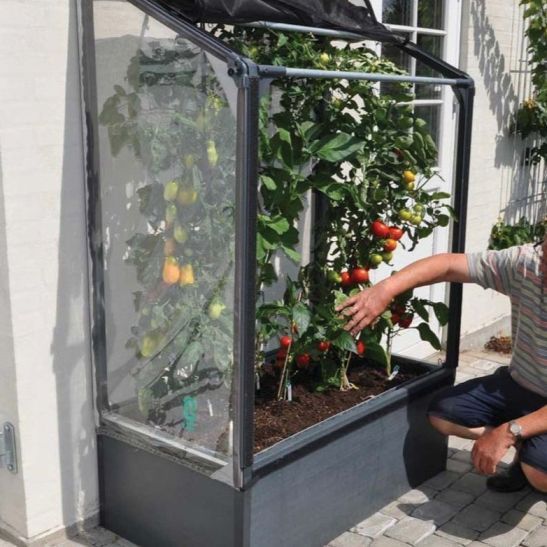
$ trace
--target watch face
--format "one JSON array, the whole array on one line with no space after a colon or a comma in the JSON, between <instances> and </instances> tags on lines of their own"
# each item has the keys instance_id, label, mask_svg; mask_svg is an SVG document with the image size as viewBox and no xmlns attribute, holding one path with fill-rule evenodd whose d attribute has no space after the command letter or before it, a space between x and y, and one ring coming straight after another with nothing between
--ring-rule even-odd
<instances>
[{"instance_id":1,"label":"watch face","mask_svg":"<svg viewBox=\"0 0 547 547\"><path fill-rule=\"evenodd\" d=\"M512 434L516 436L520 436L522 431L522 427L518 424L514 422L512 423L510 423L510 427L509 428Z\"/></svg>"}]
</instances>

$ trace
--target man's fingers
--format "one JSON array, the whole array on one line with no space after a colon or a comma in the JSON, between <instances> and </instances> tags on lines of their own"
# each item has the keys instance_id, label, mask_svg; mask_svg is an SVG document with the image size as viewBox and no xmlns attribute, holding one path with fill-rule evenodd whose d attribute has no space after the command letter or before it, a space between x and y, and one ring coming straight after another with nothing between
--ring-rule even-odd
<instances>
[{"instance_id":1,"label":"man's fingers","mask_svg":"<svg viewBox=\"0 0 547 547\"><path fill-rule=\"evenodd\" d=\"M356 325L358 324L360 320L364 317L365 313L364 311L360 310L355 313L350 321L345 325L344 329L348 331L352 329Z\"/></svg>"},{"instance_id":2,"label":"man's fingers","mask_svg":"<svg viewBox=\"0 0 547 547\"><path fill-rule=\"evenodd\" d=\"M356 295L351 297L350 297L337 306L336 306L335 310L338 311L340 311L349 306L353 304L356 300Z\"/></svg>"},{"instance_id":3,"label":"man's fingers","mask_svg":"<svg viewBox=\"0 0 547 547\"><path fill-rule=\"evenodd\" d=\"M355 336L356 335L368 326L371 322L370 317L366 316L356 325L356 327L352 330L351 334Z\"/></svg>"}]
</instances>

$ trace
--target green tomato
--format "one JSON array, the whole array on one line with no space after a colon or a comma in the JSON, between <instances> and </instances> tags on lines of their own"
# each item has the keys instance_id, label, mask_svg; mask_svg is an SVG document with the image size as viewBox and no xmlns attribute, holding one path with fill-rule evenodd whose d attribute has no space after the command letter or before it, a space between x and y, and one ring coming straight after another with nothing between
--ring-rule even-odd
<instances>
[{"instance_id":1,"label":"green tomato","mask_svg":"<svg viewBox=\"0 0 547 547\"><path fill-rule=\"evenodd\" d=\"M413 215L412 214L408 209L401 209L399 212L399 218L403 221L410 221Z\"/></svg>"},{"instance_id":2,"label":"green tomato","mask_svg":"<svg viewBox=\"0 0 547 547\"><path fill-rule=\"evenodd\" d=\"M177 217L177 208L173 203L169 203L169 205L167 205L166 210L165 219L167 223L172 223Z\"/></svg>"},{"instance_id":3,"label":"green tomato","mask_svg":"<svg viewBox=\"0 0 547 547\"><path fill-rule=\"evenodd\" d=\"M416 213L421 213L424 211L424 207L422 204L418 203L416 204L415 204L413 208Z\"/></svg>"},{"instance_id":4,"label":"green tomato","mask_svg":"<svg viewBox=\"0 0 547 547\"><path fill-rule=\"evenodd\" d=\"M342 278L341 277L339 273L333 270L331 270L327 273L327 277L330 282L335 283L340 283Z\"/></svg>"},{"instance_id":5,"label":"green tomato","mask_svg":"<svg viewBox=\"0 0 547 547\"><path fill-rule=\"evenodd\" d=\"M383 261L383 255L382 255L375 253L370 256L370 264L375 267L382 263Z\"/></svg>"},{"instance_id":6,"label":"green tomato","mask_svg":"<svg viewBox=\"0 0 547 547\"><path fill-rule=\"evenodd\" d=\"M386 253L382 253L382 260L387 263L388 263L392 260L393 256L393 253L391 252L384 252Z\"/></svg>"},{"instance_id":7,"label":"green tomato","mask_svg":"<svg viewBox=\"0 0 547 547\"><path fill-rule=\"evenodd\" d=\"M226 306L220 302L218 301L213 301L209 306L208 310L208 314L210 319L215 320L219 318Z\"/></svg>"},{"instance_id":8,"label":"green tomato","mask_svg":"<svg viewBox=\"0 0 547 547\"><path fill-rule=\"evenodd\" d=\"M324 65L329 63L331 59L331 58L329 54L325 52L324 52L320 54L319 59L320 63Z\"/></svg>"},{"instance_id":9,"label":"green tomato","mask_svg":"<svg viewBox=\"0 0 547 547\"><path fill-rule=\"evenodd\" d=\"M188 233L186 229L184 228L177 222L175 225L174 230L173 236L175 240L179 243L183 244L184 243L188 240Z\"/></svg>"},{"instance_id":10,"label":"green tomato","mask_svg":"<svg viewBox=\"0 0 547 547\"><path fill-rule=\"evenodd\" d=\"M417 214L418 215L412 215L411 219L410 220L411 224L418 226L420 225L423 219L421 215Z\"/></svg>"},{"instance_id":11,"label":"green tomato","mask_svg":"<svg viewBox=\"0 0 547 547\"><path fill-rule=\"evenodd\" d=\"M164 199L167 201L171 202L175 201L176 198L178 193L178 182L174 180L167 182L164 189Z\"/></svg>"}]
</instances>

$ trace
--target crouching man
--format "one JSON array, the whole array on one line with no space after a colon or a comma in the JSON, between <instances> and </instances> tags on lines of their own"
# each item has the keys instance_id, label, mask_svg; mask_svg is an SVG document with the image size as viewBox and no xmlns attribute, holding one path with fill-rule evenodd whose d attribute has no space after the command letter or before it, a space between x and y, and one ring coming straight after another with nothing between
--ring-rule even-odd
<instances>
[{"instance_id":1,"label":"crouching man","mask_svg":"<svg viewBox=\"0 0 547 547\"><path fill-rule=\"evenodd\" d=\"M528 483L541 492L547 491L547 234L544 241L536 244L519 246L500 251L489 251L473 254L439 254L418 261L406 267L392 276L348 299L336 309L348 317L346 329L355 335L375 320L390 304L395 296L409 289L438 282L476 283L507 295L511 299L513 353L510 366L501 368L489 376L473 379L443 391L432 401L428 414L432 425L444 435L454 435L475 441L472 451L472 461L478 472L489 476L486 483L490 489L507 492L521 489ZM517 448L517 457L507 471L496 474L497 465L512 445Z\"/></svg>"}]
</instances>

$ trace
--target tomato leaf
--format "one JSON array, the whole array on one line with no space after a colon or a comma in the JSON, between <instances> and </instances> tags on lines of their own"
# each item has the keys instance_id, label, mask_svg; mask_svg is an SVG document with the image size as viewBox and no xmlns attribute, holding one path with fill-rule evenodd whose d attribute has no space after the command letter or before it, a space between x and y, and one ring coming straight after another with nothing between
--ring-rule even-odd
<instances>
[{"instance_id":1,"label":"tomato leaf","mask_svg":"<svg viewBox=\"0 0 547 547\"><path fill-rule=\"evenodd\" d=\"M328 135L324 137L310 146L310 151L320 158L330 162L339 162L347 158L363 147L363 141L345 133L338 133L334 135Z\"/></svg>"},{"instance_id":2,"label":"tomato leaf","mask_svg":"<svg viewBox=\"0 0 547 547\"><path fill-rule=\"evenodd\" d=\"M350 351L356 353L357 350L355 341L349 332L343 331L336 337L332 340L332 344L336 347L344 351Z\"/></svg>"},{"instance_id":3,"label":"tomato leaf","mask_svg":"<svg viewBox=\"0 0 547 547\"><path fill-rule=\"evenodd\" d=\"M308 328L311 321L311 313L309 309L305 304L301 303L297 303L292 310L292 319L296 326L300 335L302 335Z\"/></svg>"},{"instance_id":4,"label":"tomato leaf","mask_svg":"<svg viewBox=\"0 0 547 547\"><path fill-rule=\"evenodd\" d=\"M441 350L441 344L436 334L432 331L427 323L422 323L417 326L421 339L431 344L433 348L437 350Z\"/></svg>"},{"instance_id":5,"label":"tomato leaf","mask_svg":"<svg viewBox=\"0 0 547 547\"><path fill-rule=\"evenodd\" d=\"M388 356L384 348L380 344L373 342L367 342L366 345L365 357L370 360L382 366L383 367L387 367L388 363Z\"/></svg>"},{"instance_id":6,"label":"tomato leaf","mask_svg":"<svg viewBox=\"0 0 547 547\"><path fill-rule=\"evenodd\" d=\"M449 318L449 308L444 303L440 302L436 302L432 304L434 313L438 320L441 326L447 325Z\"/></svg>"}]
</instances>

